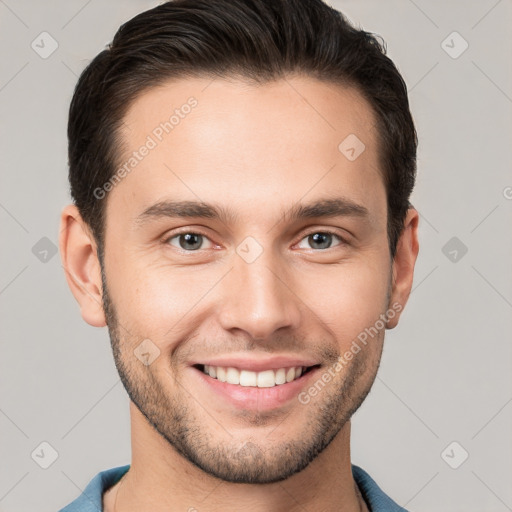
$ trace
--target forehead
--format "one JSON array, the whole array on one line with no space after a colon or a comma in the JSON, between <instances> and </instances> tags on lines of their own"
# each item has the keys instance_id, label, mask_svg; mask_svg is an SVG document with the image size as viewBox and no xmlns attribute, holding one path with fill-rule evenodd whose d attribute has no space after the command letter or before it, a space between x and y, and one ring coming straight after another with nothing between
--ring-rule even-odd
<instances>
[{"instance_id":1,"label":"forehead","mask_svg":"<svg viewBox=\"0 0 512 512\"><path fill-rule=\"evenodd\" d=\"M338 196L347 197L364 206L375 216L385 211L385 191L379 166L375 117L370 106L357 90L302 76L291 77L255 86L239 80L197 78L169 81L140 95L128 109L121 131L123 144L118 167L124 167L123 177L110 193L109 204L123 205L123 209L133 222L141 212L157 202L168 199L213 202L227 205L241 213L240 221L264 221L263 217L254 220L254 207L264 207L270 219L272 212L281 214L285 205L294 205L300 200Z\"/></svg>"},{"instance_id":2,"label":"forehead","mask_svg":"<svg viewBox=\"0 0 512 512\"><path fill-rule=\"evenodd\" d=\"M350 133L357 134L372 146L376 133L374 127L376 120L371 106L355 88L317 80L311 77L300 75L261 84L252 85L243 80L229 79L191 78L167 81L142 93L133 101L124 118L122 131L128 143L136 143L134 139L141 135L153 134L155 138L187 131L187 126L195 131L199 138L207 135L210 139L216 135L217 142L227 133L246 142L266 142L278 132L280 141L294 142L294 151L300 154L299 140L305 137L313 142L323 138L328 145L333 141L326 139L330 134L335 142ZM288 122L287 132L278 131ZM164 128L169 121L172 126ZM189 119L187 123L182 122L185 118Z\"/></svg>"}]
</instances>

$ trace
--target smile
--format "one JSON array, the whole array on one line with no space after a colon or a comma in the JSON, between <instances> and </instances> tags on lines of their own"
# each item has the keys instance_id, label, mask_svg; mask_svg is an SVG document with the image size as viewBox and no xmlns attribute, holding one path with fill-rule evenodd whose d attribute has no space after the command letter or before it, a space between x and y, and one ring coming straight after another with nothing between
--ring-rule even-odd
<instances>
[{"instance_id":1,"label":"smile","mask_svg":"<svg viewBox=\"0 0 512 512\"><path fill-rule=\"evenodd\" d=\"M282 385L294 381L317 366L302 366L286 367L275 369L270 369L258 372L230 367L207 365L197 365L196 368L200 369L207 375L221 382L246 387L250 387L267 388Z\"/></svg>"}]
</instances>

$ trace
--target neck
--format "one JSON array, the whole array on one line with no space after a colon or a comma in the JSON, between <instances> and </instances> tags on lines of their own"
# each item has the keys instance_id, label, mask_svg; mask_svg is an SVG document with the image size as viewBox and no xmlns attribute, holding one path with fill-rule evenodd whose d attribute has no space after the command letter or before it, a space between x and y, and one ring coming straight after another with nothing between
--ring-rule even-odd
<instances>
[{"instance_id":1,"label":"neck","mask_svg":"<svg viewBox=\"0 0 512 512\"><path fill-rule=\"evenodd\" d=\"M258 512L321 510L327 512L358 512L367 510L352 475L350 453L350 422L348 422L326 449L304 470L283 481L269 484L239 484L222 481L205 473L180 455L147 422L134 405L130 403L132 435L132 462L129 471L121 481L104 495L104 511L109 512L131 512L145 510L160 512L171 510L185 510L207 512L233 512L237 511Z\"/></svg>"}]
</instances>

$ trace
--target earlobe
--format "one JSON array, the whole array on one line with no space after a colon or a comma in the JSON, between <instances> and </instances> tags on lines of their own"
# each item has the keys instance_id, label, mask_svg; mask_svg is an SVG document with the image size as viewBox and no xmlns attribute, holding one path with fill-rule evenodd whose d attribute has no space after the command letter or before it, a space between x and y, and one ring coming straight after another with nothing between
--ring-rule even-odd
<instances>
[{"instance_id":1,"label":"earlobe","mask_svg":"<svg viewBox=\"0 0 512 512\"><path fill-rule=\"evenodd\" d=\"M390 296L389 307L396 305L397 314L392 318L390 317L386 326L387 329L393 329L398 324L399 318L408 300L411 290L413 281L415 264L419 250L418 233L418 229L419 215L416 209L411 207L408 211L404 223L404 228L398 241L395 255L392 266L392 288Z\"/></svg>"},{"instance_id":2,"label":"earlobe","mask_svg":"<svg viewBox=\"0 0 512 512\"><path fill-rule=\"evenodd\" d=\"M62 264L68 285L80 307L82 318L89 324L96 327L102 327L106 325L106 321L102 305L102 294L101 271L97 255L95 240L75 205L68 205L62 210L61 217L59 243Z\"/></svg>"}]
</instances>

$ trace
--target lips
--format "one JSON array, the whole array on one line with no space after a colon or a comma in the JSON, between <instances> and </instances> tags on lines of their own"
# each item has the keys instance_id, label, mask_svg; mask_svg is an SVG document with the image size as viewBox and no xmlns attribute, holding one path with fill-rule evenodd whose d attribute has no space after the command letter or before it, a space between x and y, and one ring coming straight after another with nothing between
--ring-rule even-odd
<instances>
[{"instance_id":1,"label":"lips","mask_svg":"<svg viewBox=\"0 0 512 512\"><path fill-rule=\"evenodd\" d=\"M221 382L247 387L271 387L292 382L313 367L318 366L317 361L283 355L263 358L250 358L231 355L210 360L195 362L191 365L202 371L207 375Z\"/></svg>"},{"instance_id":2,"label":"lips","mask_svg":"<svg viewBox=\"0 0 512 512\"><path fill-rule=\"evenodd\" d=\"M223 359L223 365L217 364L196 363L191 366L191 379L198 386L199 394L211 404L216 403L220 399L219 406L226 404L240 410L275 410L288 404L296 398L302 389L309 385L315 377L321 370L321 365L314 362L287 358L276 358L266 361ZM304 362L313 364L298 364Z\"/></svg>"}]
</instances>

